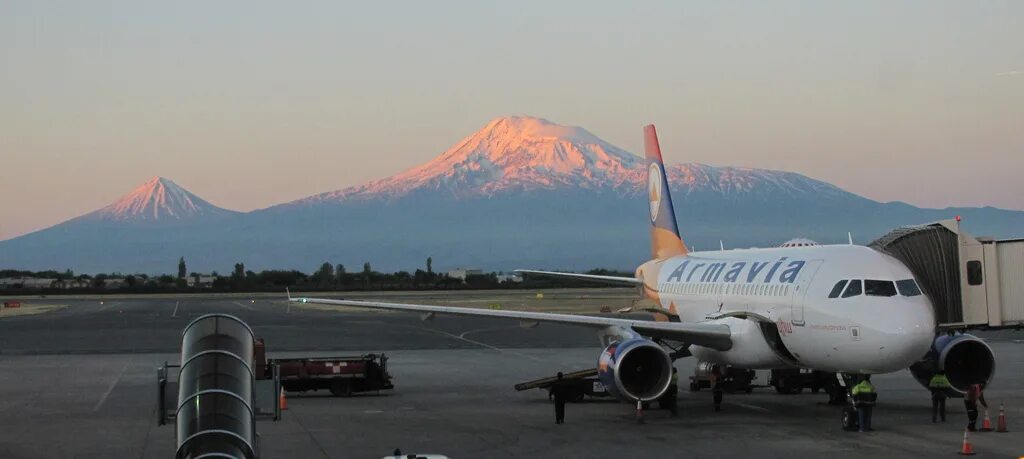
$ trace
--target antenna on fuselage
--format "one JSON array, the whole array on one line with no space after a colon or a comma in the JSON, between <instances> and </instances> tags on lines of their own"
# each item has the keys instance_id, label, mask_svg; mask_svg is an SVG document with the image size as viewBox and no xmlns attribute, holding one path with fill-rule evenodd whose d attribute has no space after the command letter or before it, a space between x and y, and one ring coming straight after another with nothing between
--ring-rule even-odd
<instances>
[{"instance_id":1,"label":"antenna on fuselage","mask_svg":"<svg viewBox=\"0 0 1024 459\"><path fill-rule=\"evenodd\" d=\"M854 245L854 243L852 237L852 232L848 232L848 244L850 245Z\"/></svg>"}]
</instances>

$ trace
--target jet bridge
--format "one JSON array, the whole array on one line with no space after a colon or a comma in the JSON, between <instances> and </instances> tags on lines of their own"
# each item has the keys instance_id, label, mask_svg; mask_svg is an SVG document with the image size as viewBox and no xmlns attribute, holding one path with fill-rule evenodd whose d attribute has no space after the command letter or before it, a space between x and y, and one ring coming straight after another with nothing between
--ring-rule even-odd
<instances>
[{"instance_id":1,"label":"jet bridge","mask_svg":"<svg viewBox=\"0 0 1024 459\"><path fill-rule=\"evenodd\" d=\"M1024 323L1024 239L995 240L991 238L975 237L960 229L960 218L927 224L902 227L894 230L869 244L870 247L899 259L913 272L922 290L932 301L939 327L943 329L1000 328L1021 328Z\"/></svg>"}]
</instances>

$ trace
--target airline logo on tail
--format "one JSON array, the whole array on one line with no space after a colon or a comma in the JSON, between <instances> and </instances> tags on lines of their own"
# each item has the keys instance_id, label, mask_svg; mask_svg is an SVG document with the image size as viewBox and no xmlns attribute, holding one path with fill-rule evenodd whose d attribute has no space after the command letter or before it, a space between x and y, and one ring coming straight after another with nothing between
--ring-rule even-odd
<instances>
[{"instance_id":1,"label":"airline logo on tail","mask_svg":"<svg viewBox=\"0 0 1024 459\"><path fill-rule=\"evenodd\" d=\"M651 225L652 259L660 260L675 256L685 255L687 251L680 237L672 204L672 200L664 170L664 165L654 125L649 125L644 127L645 139L645 154L648 165L648 193L650 209Z\"/></svg>"},{"instance_id":2,"label":"airline logo on tail","mask_svg":"<svg viewBox=\"0 0 1024 459\"><path fill-rule=\"evenodd\" d=\"M650 164L648 174L649 178L648 189L649 193L650 214L652 223L656 222L662 203L662 185L663 181L660 166L655 163Z\"/></svg>"}]
</instances>

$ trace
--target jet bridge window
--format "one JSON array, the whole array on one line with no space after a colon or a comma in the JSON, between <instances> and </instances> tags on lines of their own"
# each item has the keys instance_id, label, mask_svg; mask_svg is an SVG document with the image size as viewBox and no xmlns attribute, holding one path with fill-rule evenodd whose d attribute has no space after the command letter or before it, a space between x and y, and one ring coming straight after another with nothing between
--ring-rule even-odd
<instances>
[{"instance_id":1,"label":"jet bridge window","mask_svg":"<svg viewBox=\"0 0 1024 459\"><path fill-rule=\"evenodd\" d=\"M911 297L921 295L921 291L914 279L905 279L896 281L896 286L900 294L904 296Z\"/></svg>"},{"instance_id":2,"label":"jet bridge window","mask_svg":"<svg viewBox=\"0 0 1024 459\"><path fill-rule=\"evenodd\" d=\"M966 266L967 272L968 284L972 286L979 285L983 284L982 266L980 261L976 260L972 260L967 262Z\"/></svg>"},{"instance_id":3,"label":"jet bridge window","mask_svg":"<svg viewBox=\"0 0 1024 459\"><path fill-rule=\"evenodd\" d=\"M827 298L838 298L842 292L848 281L844 279L837 282L829 294Z\"/></svg>"},{"instance_id":4,"label":"jet bridge window","mask_svg":"<svg viewBox=\"0 0 1024 459\"><path fill-rule=\"evenodd\" d=\"M858 279L854 279L856 280L851 280L849 284L846 289L842 295L842 298L847 298L860 295L863 293L862 285L862 281Z\"/></svg>"},{"instance_id":5,"label":"jet bridge window","mask_svg":"<svg viewBox=\"0 0 1024 459\"><path fill-rule=\"evenodd\" d=\"M868 279L864 281L864 286L865 294L871 296L878 296L891 297L897 295L897 290L893 282L888 280L876 280Z\"/></svg>"}]
</instances>

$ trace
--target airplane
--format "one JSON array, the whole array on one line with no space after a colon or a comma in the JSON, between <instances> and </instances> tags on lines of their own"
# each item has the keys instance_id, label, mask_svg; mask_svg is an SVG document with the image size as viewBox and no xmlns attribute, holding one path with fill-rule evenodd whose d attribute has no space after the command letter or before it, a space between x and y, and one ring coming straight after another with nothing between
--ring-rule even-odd
<instances>
[{"instance_id":1,"label":"airplane","mask_svg":"<svg viewBox=\"0 0 1024 459\"><path fill-rule=\"evenodd\" d=\"M938 368L945 371L957 394L964 392L970 383L991 381L995 369L993 352L983 341L970 335L939 335L931 302L919 287L911 271L897 259L868 247L846 244L690 252L680 237L655 126L643 127L648 177L647 191L650 220L651 259L638 267L633 278L531 270L517 272L636 286L644 296L653 300L671 321L636 320L628 318L299 297L288 296L289 301L415 312L429 318L442 314L510 319L531 327L546 322L594 328L604 348L598 358L599 378L613 396L628 402L650 402L662 396L670 385L674 359L690 356L711 364L750 370L780 370L805 369L833 373L840 377L893 372L908 368L924 386Z\"/></svg>"}]
</instances>

